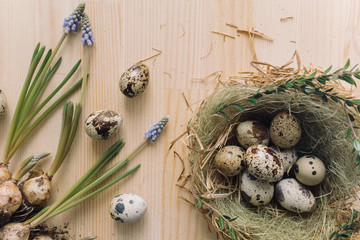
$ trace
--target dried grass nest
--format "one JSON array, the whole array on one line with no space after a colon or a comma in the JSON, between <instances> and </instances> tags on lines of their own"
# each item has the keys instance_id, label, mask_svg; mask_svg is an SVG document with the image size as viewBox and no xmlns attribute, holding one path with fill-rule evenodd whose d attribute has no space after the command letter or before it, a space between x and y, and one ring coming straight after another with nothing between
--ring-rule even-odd
<instances>
[{"instance_id":1,"label":"dried grass nest","mask_svg":"<svg viewBox=\"0 0 360 240\"><path fill-rule=\"evenodd\" d=\"M268 67L264 76L263 72L246 74L245 81L255 80L256 84L247 82L231 81L216 90L202 102L197 112L188 123L188 148L191 152L186 156L190 167L190 177L188 181L188 188L197 200L197 207L217 232L220 239L234 239L235 234L240 239L328 239L333 231L337 229L339 220L343 222L350 210L349 201L355 197L358 185L357 170L352 142L345 139L349 126L349 122L341 106L331 101L325 103L317 96L296 91L289 91L279 94L273 94L265 95L258 99L256 105L245 100L259 88L290 76L282 74L274 74L278 72L297 74L294 69ZM213 157L220 147L236 142L233 129L239 122L250 119L259 120L268 125L273 117L281 111L289 112L296 115L302 124L303 134L297 148L299 155L312 154L317 156L323 160L327 168L327 173L324 182L318 186L310 188L317 199L317 208L315 212L306 214L297 214L286 211L273 201L265 207L254 207L242 200L240 195L237 177L227 179L212 167ZM240 102L244 110L239 109L233 106L228 107L224 111L229 118L214 113L220 104L229 104L240 99L244 100ZM335 83L337 90L344 89Z\"/></svg>"}]
</instances>

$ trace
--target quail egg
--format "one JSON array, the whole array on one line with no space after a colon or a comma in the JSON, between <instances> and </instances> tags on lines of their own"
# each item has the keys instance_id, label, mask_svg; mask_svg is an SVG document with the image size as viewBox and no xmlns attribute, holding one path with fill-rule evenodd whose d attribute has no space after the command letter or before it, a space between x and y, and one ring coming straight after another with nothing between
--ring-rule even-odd
<instances>
[{"instance_id":1,"label":"quail egg","mask_svg":"<svg viewBox=\"0 0 360 240\"><path fill-rule=\"evenodd\" d=\"M2 90L0 90L0 119L2 118L6 115L7 109L7 104L6 97Z\"/></svg>"},{"instance_id":2,"label":"quail egg","mask_svg":"<svg viewBox=\"0 0 360 240\"><path fill-rule=\"evenodd\" d=\"M144 92L145 89L148 84L149 80L149 69L145 64L141 63L137 63L125 71L120 78L120 80L119 84L121 92L126 96L130 98L131 98L135 97Z\"/></svg>"},{"instance_id":3,"label":"quail egg","mask_svg":"<svg viewBox=\"0 0 360 240\"><path fill-rule=\"evenodd\" d=\"M139 196L135 194L118 194L112 201L110 207L110 212L111 216L114 220L119 221L122 223L131 223L136 221L140 219L145 213L147 209L147 206L145 200Z\"/></svg>"},{"instance_id":4,"label":"quail egg","mask_svg":"<svg viewBox=\"0 0 360 240\"><path fill-rule=\"evenodd\" d=\"M296 145L299 141L301 137L302 132L299 120L292 114L282 112L278 114L273 118L273 119L270 126L270 138L273 143L279 147L284 148L290 148Z\"/></svg>"},{"instance_id":5,"label":"quail egg","mask_svg":"<svg viewBox=\"0 0 360 240\"><path fill-rule=\"evenodd\" d=\"M290 211L298 213L309 212L313 212L316 208L316 203L315 198L311 191L305 186L301 184L293 178L288 178L282 180L276 184L275 189L275 198L280 205L286 209Z\"/></svg>"},{"instance_id":6,"label":"quail egg","mask_svg":"<svg viewBox=\"0 0 360 240\"><path fill-rule=\"evenodd\" d=\"M109 110L100 110L93 113L88 116L85 122L85 130L88 136L95 139L100 140L105 140L109 138L117 132L122 124L123 119L121 115L119 113Z\"/></svg>"},{"instance_id":7,"label":"quail egg","mask_svg":"<svg viewBox=\"0 0 360 240\"><path fill-rule=\"evenodd\" d=\"M248 167L248 172L260 180L263 180L271 182L279 181L283 177L284 169L282 164L279 158L274 150L267 146L263 145L253 145L247 149L245 156L245 163Z\"/></svg>"},{"instance_id":8,"label":"quail egg","mask_svg":"<svg viewBox=\"0 0 360 240\"><path fill-rule=\"evenodd\" d=\"M277 147L278 146L272 146L271 149L273 149L277 154L277 155L282 163L282 164L284 168L284 172L286 173L296 161L298 157L297 152L298 151L294 148L285 149Z\"/></svg>"},{"instance_id":9,"label":"quail egg","mask_svg":"<svg viewBox=\"0 0 360 240\"><path fill-rule=\"evenodd\" d=\"M243 198L248 202L249 202L255 206L260 206L265 205L269 203L273 197L274 193L274 187L273 183L270 183L266 181L260 180L251 175L246 169L242 174L240 181L240 190Z\"/></svg>"},{"instance_id":10,"label":"quail egg","mask_svg":"<svg viewBox=\"0 0 360 240\"><path fill-rule=\"evenodd\" d=\"M219 151L215 156L214 161L214 168L218 169L224 175L229 177L237 175L240 173L245 164L244 158L245 152L242 148L232 145L222 147Z\"/></svg>"},{"instance_id":11,"label":"quail egg","mask_svg":"<svg viewBox=\"0 0 360 240\"><path fill-rule=\"evenodd\" d=\"M248 120L249 121L242 122L237 126L236 131L236 136L238 141L240 145L246 149L251 146L254 145L260 144L264 145L268 145L269 143L269 131L265 125L258 121Z\"/></svg>"},{"instance_id":12,"label":"quail egg","mask_svg":"<svg viewBox=\"0 0 360 240\"><path fill-rule=\"evenodd\" d=\"M298 181L308 186L313 186L317 185L323 181L325 177L326 169L326 168L323 162L318 158L314 156L304 156L299 159L294 166L295 177L296 177Z\"/></svg>"}]
</instances>

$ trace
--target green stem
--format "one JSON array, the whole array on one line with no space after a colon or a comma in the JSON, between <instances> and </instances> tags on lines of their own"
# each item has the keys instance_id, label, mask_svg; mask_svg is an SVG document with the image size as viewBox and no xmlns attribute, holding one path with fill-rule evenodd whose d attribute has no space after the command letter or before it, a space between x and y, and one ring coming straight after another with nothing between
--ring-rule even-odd
<instances>
[{"instance_id":1,"label":"green stem","mask_svg":"<svg viewBox=\"0 0 360 240\"><path fill-rule=\"evenodd\" d=\"M74 106L72 102L67 102L64 106L62 124L61 132L59 141L56 155L52 164L50 168L47 173L48 177L53 177L56 172L61 165L64 159L63 154L66 144L68 140L70 131L71 129Z\"/></svg>"},{"instance_id":2,"label":"green stem","mask_svg":"<svg viewBox=\"0 0 360 240\"><path fill-rule=\"evenodd\" d=\"M52 93L35 109L30 116L26 118L26 121L22 124L20 128L18 128L12 141L11 147L13 147L16 142L19 138L22 133L23 133L25 129L35 117L43 108L54 96L55 94L59 92L64 85L65 85L75 72L79 66L81 62L81 60L79 60L74 66L64 79Z\"/></svg>"},{"instance_id":3,"label":"green stem","mask_svg":"<svg viewBox=\"0 0 360 240\"><path fill-rule=\"evenodd\" d=\"M65 99L70 95L81 85L82 81L82 79L81 79L70 89L56 101L43 113L39 116L35 122L24 132L23 133L16 143L11 149L7 155L5 163L8 163L11 158L15 153L16 151L24 141L40 123L54 110L55 110L58 105Z\"/></svg>"},{"instance_id":4,"label":"green stem","mask_svg":"<svg viewBox=\"0 0 360 240\"><path fill-rule=\"evenodd\" d=\"M68 34L64 33L63 34L60 39L54 50L51 55L44 68L39 77L37 82L35 83L34 88L34 89L38 89L38 88L43 80L48 70L60 47L65 39L67 35ZM34 100L34 96L36 91L34 91L29 94L28 99L32 101Z\"/></svg>"},{"instance_id":5,"label":"green stem","mask_svg":"<svg viewBox=\"0 0 360 240\"><path fill-rule=\"evenodd\" d=\"M8 164L7 155L10 149L10 145L13 137L16 130L17 123L20 116L27 90L28 90L32 77L37 66L45 50L45 47L42 47L37 53L32 60L31 64L20 95L15 111L10 127L10 129L7 138L4 150L2 159L1 163ZM38 45L35 49L34 54L37 48L38 50Z\"/></svg>"},{"instance_id":6,"label":"green stem","mask_svg":"<svg viewBox=\"0 0 360 240\"><path fill-rule=\"evenodd\" d=\"M79 102L81 106L82 104L86 87L86 84L89 77L90 61L90 50L89 52L88 47L84 47L84 54L85 64L83 73L83 77L84 81L83 80L80 96L80 100Z\"/></svg>"},{"instance_id":7,"label":"green stem","mask_svg":"<svg viewBox=\"0 0 360 240\"><path fill-rule=\"evenodd\" d=\"M50 153L41 153L33 156L31 156L26 159L19 165L15 171L12 176L12 179L17 180L18 180L21 178L28 172L36 165L38 161L50 155Z\"/></svg>"},{"instance_id":8,"label":"green stem","mask_svg":"<svg viewBox=\"0 0 360 240\"><path fill-rule=\"evenodd\" d=\"M123 141L121 140L117 142L104 153L93 165L72 187L60 198L52 204L48 210L37 218L35 219L33 218L31 222L27 222L32 226L35 226L39 224L59 206L75 193L73 192L78 189L79 188L77 187L82 185L84 181L88 180L88 178L99 165L101 165L102 161L106 160L110 154L111 155L114 151L115 152L121 151L120 150L123 145Z\"/></svg>"},{"instance_id":9,"label":"green stem","mask_svg":"<svg viewBox=\"0 0 360 240\"><path fill-rule=\"evenodd\" d=\"M48 72L38 88L36 89L35 90L35 85L37 81L39 78L39 76L36 76L30 88L24 101L26 103L24 107L20 118L17 127L17 129L22 125L35 103L37 99L38 100L42 90L46 85L47 81L48 82L59 67L61 63L62 59L61 57L56 63L53 68L49 68ZM46 58L43 63L44 67L43 65L39 70L38 75L40 75L47 62ZM29 95L33 94L31 93L35 91L33 99L29 99Z\"/></svg>"},{"instance_id":10,"label":"green stem","mask_svg":"<svg viewBox=\"0 0 360 240\"><path fill-rule=\"evenodd\" d=\"M128 171L124 174L101 187L95 191L75 201L68 201L63 204L55 211L43 220L45 221L52 217L53 217L69 209L86 200L97 194L102 191L108 188L126 177L131 174L138 169L141 165L140 163L133 168Z\"/></svg>"}]
</instances>

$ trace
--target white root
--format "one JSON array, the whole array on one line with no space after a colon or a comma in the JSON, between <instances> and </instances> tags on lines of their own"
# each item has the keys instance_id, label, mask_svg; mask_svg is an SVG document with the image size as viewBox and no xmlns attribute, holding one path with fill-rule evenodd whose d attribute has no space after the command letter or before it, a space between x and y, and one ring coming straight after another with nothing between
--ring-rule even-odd
<instances>
[{"instance_id":1,"label":"white root","mask_svg":"<svg viewBox=\"0 0 360 240\"><path fill-rule=\"evenodd\" d=\"M21 205L22 201L22 195L18 187L13 180L10 180L6 181L0 185L0 216L12 215Z\"/></svg>"},{"instance_id":2,"label":"white root","mask_svg":"<svg viewBox=\"0 0 360 240\"><path fill-rule=\"evenodd\" d=\"M22 223L9 223L0 229L0 239L5 240L27 240L29 239L30 231L30 227L29 225L25 225Z\"/></svg>"},{"instance_id":3,"label":"white root","mask_svg":"<svg viewBox=\"0 0 360 240\"><path fill-rule=\"evenodd\" d=\"M0 164L0 184L1 184L6 181L10 179L11 175L12 175L10 171L9 171L7 166L3 164Z\"/></svg>"},{"instance_id":4,"label":"white root","mask_svg":"<svg viewBox=\"0 0 360 240\"><path fill-rule=\"evenodd\" d=\"M45 204L50 198L51 194L51 178L46 175L48 174L43 174L43 175L36 177L32 178L25 182L25 183L22 190L23 190L24 197L31 205L36 206Z\"/></svg>"},{"instance_id":5,"label":"white root","mask_svg":"<svg viewBox=\"0 0 360 240\"><path fill-rule=\"evenodd\" d=\"M37 236L31 240L52 240L54 239L50 237L45 235L41 235Z\"/></svg>"}]
</instances>

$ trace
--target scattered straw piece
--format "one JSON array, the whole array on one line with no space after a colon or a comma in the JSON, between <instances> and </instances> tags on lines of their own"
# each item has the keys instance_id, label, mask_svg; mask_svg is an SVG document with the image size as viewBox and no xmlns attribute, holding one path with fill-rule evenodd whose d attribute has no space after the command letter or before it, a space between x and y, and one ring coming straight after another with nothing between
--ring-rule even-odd
<instances>
[{"instance_id":1,"label":"scattered straw piece","mask_svg":"<svg viewBox=\"0 0 360 240\"><path fill-rule=\"evenodd\" d=\"M149 57L139 61L138 63L139 63L149 60L158 56L163 53L161 52L163 51L153 48L152 47L153 50L159 52Z\"/></svg>"},{"instance_id":2,"label":"scattered straw piece","mask_svg":"<svg viewBox=\"0 0 360 240\"><path fill-rule=\"evenodd\" d=\"M273 41L274 39L266 35L265 34L260 32L253 29L252 31L247 30L237 29L237 33L240 35L242 33L250 34L255 36L256 37L262 38L269 41Z\"/></svg>"},{"instance_id":3,"label":"scattered straw piece","mask_svg":"<svg viewBox=\"0 0 360 240\"><path fill-rule=\"evenodd\" d=\"M227 26L238 29L238 28L235 24L227 23L226 22L226 26Z\"/></svg>"},{"instance_id":4,"label":"scattered straw piece","mask_svg":"<svg viewBox=\"0 0 360 240\"><path fill-rule=\"evenodd\" d=\"M225 37L229 37L230 38L235 39L235 37L228 34L216 31L212 30L211 32L216 34L221 35Z\"/></svg>"},{"instance_id":5,"label":"scattered straw piece","mask_svg":"<svg viewBox=\"0 0 360 240\"><path fill-rule=\"evenodd\" d=\"M181 35L181 36L178 37L181 38L185 35L185 30L182 24L180 22L179 24L183 32Z\"/></svg>"},{"instance_id":6,"label":"scattered straw piece","mask_svg":"<svg viewBox=\"0 0 360 240\"><path fill-rule=\"evenodd\" d=\"M283 22L294 18L292 17L286 17L284 18L280 18L280 21Z\"/></svg>"},{"instance_id":7,"label":"scattered straw piece","mask_svg":"<svg viewBox=\"0 0 360 240\"><path fill-rule=\"evenodd\" d=\"M213 43L215 42L211 42L210 48L207 54L205 55L200 57L201 59L206 57L210 55L213 48Z\"/></svg>"}]
</instances>

